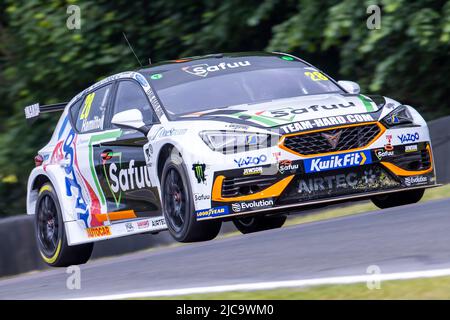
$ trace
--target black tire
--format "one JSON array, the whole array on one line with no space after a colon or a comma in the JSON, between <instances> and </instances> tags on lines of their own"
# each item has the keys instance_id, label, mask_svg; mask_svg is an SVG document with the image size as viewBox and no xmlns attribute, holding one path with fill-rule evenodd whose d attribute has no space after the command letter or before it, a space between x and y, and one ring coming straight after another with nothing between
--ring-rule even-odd
<instances>
[{"instance_id":1,"label":"black tire","mask_svg":"<svg viewBox=\"0 0 450 320\"><path fill-rule=\"evenodd\" d=\"M38 248L43 259L49 266L56 267L64 267L86 263L89 259L92 253L93 247L93 243L72 246L68 246L60 205L56 194L51 184L47 183L40 188L36 205L35 218L35 231Z\"/></svg>"},{"instance_id":2,"label":"black tire","mask_svg":"<svg viewBox=\"0 0 450 320\"><path fill-rule=\"evenodd\" d=\"M285 215L279 215L275 216L258 216L236 219L234 219L233 222L236 227L241 233L245 234L257 232L267 230L281 228L284 224L287 218Z\"/></svg>"},{"instance_id":3,"label":"black tire","mask_svg":"<svg viewBox=\"0 0 450 320\"><path fill-rule=\"evenodd\" d=\"M213 239L218 235L221 227L221 220L199 221L196 220L193 198L191 188L188 177L181 158L177 151L174 149L169 157L166 161L163 168L161 188L162 192L162 204L164 216L170 233L174 239L180 242L192 242L205 241Z\"/></svg>"},{"instance_id":4,"label":"black tire","mask_svg":"<svg viewBox=\"0 0 450 320\"><path fill-rule=\"evenodd\" d=\"M375 196L371 198L372 201L378 208L383 209L399 206L416 203L420 201L424 194L425 189L418 189L414 190L406 191L396 193L383 195Z\"/></svg>"}]
</instances>

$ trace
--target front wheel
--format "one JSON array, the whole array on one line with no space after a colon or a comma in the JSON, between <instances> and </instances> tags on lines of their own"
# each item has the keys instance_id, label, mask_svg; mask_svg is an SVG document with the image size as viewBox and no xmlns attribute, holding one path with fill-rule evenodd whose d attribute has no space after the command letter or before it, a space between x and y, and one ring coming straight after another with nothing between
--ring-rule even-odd
<instances>
[{"instance_id":1,"label":"front wheel","mask_svg":"<svg viewBox=\"0 0 450 320\"><path fill-rule=\"evenodd\" d=\"M284 224L287 218L285 215L279 215L277 216L261 216L247 217L233 220L234 224L239 231L244 234L257 232L272 229L281 228Z\"/></svg>"},{"instance_id":2,"label":"front wheel","mask_svg":"<svg viewBox=\"0 0 450 320\"><path fill-rule=\"evenodd\" d=\"M66 267L72 265L84 264L88 261L92 253L93 247L93 243L72 246L68 246L61 210L57 196L51 184L47 183L40 188L36 206L35 219L35 228L38 248L43 259L49 266L58 267Z\"/></svg>"},{"instance_id":3,"label":"front wheel","mask_svg":"<svg viewBox=\"0 0 450 320\"><path fill-rule=\"evenodd\" d=\"M193 242L210 240L215 238L219 233L221 226L221 221L217 220L203 221L197 221L196 218L192 194L188 177L183 165L182 160L178 153L175 149L166 161L163 169L161 186L163 205L163 211L167 226L170 233L174 239L180 242Z\"/></svg>"},{"instance_id":4,"label":"front wheel","mask_svg":"<svg viewBox=\"0 0 450 320\"><path fill-rule=\"evenodd\" d=\"M375 196L371 198L372 202L379 208L382 209L394 207L404 205L416 203L420 201L424 194L425 189L418 189L406 191L390 194Z\"/></svg>"}]
</instances>

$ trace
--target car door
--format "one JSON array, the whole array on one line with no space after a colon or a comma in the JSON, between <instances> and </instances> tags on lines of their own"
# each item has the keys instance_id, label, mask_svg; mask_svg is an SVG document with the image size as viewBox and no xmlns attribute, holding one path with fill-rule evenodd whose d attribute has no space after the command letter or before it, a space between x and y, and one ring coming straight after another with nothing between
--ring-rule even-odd
<instances>
[{"instance_id":1,"label":"car door","mask_svg":"<svg viewBox=\"0 0 450 320\"><path fill-rule=\"evenodd\" d=\"M144 134L132 129L120 129L111 124L109 119L107 126L111 131L120 130L121 134L116 139L100 144L97 152L100 160L96 169L107 204L108 212L121 212L125 214L118 214L114 216L127 218L132 217L140 218L157 216L161 216L161 207L159 194L156 186L153 186L150 176L150 169L146 165L143 149L143 145L147 142L147 138ZM137 109L142 112L144 121L147 126L151 126L158 120L142 87L135 81L131 79L117 81L115 95L111 108L110 120L115 114L131 109Z\"/></svg>"}]
</instances>

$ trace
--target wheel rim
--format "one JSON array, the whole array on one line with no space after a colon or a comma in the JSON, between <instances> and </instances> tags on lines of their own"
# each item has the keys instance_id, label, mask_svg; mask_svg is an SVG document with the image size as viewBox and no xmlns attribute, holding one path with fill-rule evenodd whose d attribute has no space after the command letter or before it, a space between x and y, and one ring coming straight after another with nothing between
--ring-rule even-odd
<instances>
[{"instance_id":1,"label":"wheel rim","mask_svg":"<svg viewBox=\"0 0 450 320\"><path fill-rule=\"evenodd\" d=\"M180 175L177 170L171 168L167 173L167 177L165 183L164 190L165 194L164 201L164 208L168 222L175 232L179 232L183 229L184 223L186 220L186 199L185 188L183 184L182 179Z\"/></svg>"},{"instance_id":2,"label":"wheel rim","mask_svg":"<svg viewBox=\"0 0 450 320\"><path fill-rule=\"evenodd\" d=\"M57 248L59 237L59 228L58 215L56 205L52 198L48 195L44 195L41 199L39 205L37 215L37 219L38 237L42 251L47 255L50 256L54 254Z\"/></svg>"}]
</instances>

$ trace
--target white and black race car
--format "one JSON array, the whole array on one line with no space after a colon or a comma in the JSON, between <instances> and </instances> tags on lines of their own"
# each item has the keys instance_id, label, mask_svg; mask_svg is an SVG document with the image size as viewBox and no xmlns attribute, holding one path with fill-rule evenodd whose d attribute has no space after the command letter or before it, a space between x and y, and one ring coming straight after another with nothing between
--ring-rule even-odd
<instances>
[{"instance_id":1,"label":"white and black race car","mask_svg":"<svg viewBox=\"0 0 450 320\"><path fill-rule=\"evenodd\" d=\"M371 199L378 207L383 208L418 202L426 188L436 186L429 133L425 121L414 108L385 97L361 95L358 84L348 81L335 81L312 65L292 55L279 53L238 53L210 55L158 63L134 72L126 72L111 76L89 87L67 103L43 106L36 104L25 108L26 119L32 120L44 112L63 111L50 142L38 152L28 183L27 213L35 216L38 247L45 262L55 267L84 263L89 259L95 241L148 232L155 233L167 229L177 241L188 242L213 239L218 234L222 221L231 219L241 232L246 233L281 227L288 213L306 207L364 198Z\"/></svg>"}]
</instances>

